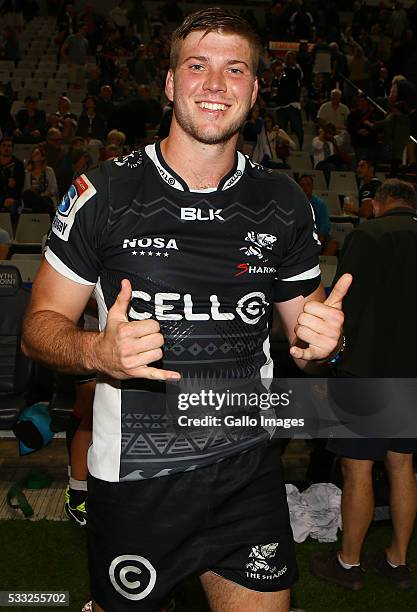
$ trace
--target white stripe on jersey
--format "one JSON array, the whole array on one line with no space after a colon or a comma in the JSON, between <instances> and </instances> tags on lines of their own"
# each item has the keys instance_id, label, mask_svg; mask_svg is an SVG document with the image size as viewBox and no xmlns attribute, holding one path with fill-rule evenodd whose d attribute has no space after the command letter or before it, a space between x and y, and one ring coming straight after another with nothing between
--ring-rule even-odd
<instances>
[{"instance_id":1,"label":"white stripe on jersey","mask_svg":"<svg viewBox=\"0 0 417 612\"><path fill-rule=\"evenodd\" d=\"M318 265L313 268L312 268L292 277L285 278L279 279L282 281L295 281L306 280L314 278L320 275L320 269L319 265Z\"/></svg>"},{"instance_id":2,"label":"white stripe on jersey","mask_svg":"<svg viewBox=\"0 0 417 612\"><path fill-rule=\"evenodd\" d=\"M97 380L94 400L93 417L93 440L88 452L88 467L90 472L94 477L111 482L119 481L121 449L121 382L108 378L104 382L100 374ZM95 295L98 305L100 331L105 328L108 313L99 277L95 289Z\"/></svg>"},{"instance_id":3,"label":"white stripe on jersey","mask_svg":"<svg viewBox=\"0 0 417 612\"><path fill-rule=\"evenodd\" d=\"M65 277L71 280L80 284L85 285L94 286L95 283L86 280L81 277L74 272L61 261L53 252L49 247L47 247L44 254L45 258L52 267L59 273Z\"/></svg>"}]
</instances>

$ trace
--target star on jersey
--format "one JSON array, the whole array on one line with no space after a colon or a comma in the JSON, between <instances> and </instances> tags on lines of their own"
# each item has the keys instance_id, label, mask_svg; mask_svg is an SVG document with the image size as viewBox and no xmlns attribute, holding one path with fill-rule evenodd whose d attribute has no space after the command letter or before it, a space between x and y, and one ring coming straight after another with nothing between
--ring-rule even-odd
<instances>
[{"instance_id":1,"label":"star on jersey","mask_svg":"<svg viewBox=\"0 0 417 612\"><path fill-rule=\"evenodd\" d=\"M132 254L133 256L140 255L138 256L143 256L148 255L146 256L152 257L155 255L156 257L160 257L162 256L166 258L169 257L170 254L166 251L163 253L159 251L155 252L151 251L144 252L146 251L141 251L139 252L133 249Z\"/></svg>"}]
</instances>

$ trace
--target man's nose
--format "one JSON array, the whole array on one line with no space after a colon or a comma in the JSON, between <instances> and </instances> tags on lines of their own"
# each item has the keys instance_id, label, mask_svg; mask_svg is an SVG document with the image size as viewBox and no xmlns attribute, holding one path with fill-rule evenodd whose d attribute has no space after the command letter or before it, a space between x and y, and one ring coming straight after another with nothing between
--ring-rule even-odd
<instances>
[{"instance_id":1,"label":"man's nose","mask_svg":"<svg viewBox=\"0 0 417 612\"><path fill-rule=\"evenodd\" d=\"M227 85L225 76L223 70L210 69L207 73L203 85L203 89L209 91L227 91Z\"/></svg>"}]
</instances>

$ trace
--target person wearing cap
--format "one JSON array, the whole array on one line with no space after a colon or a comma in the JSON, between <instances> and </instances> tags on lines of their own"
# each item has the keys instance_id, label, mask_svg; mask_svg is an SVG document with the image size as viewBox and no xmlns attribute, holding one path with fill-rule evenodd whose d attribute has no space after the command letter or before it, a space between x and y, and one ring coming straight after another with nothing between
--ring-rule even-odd
<instances>
[{"instance_id":1,"label":"person wearing cap","mask_svg":"<svg viewBox=\"0 0 417 612\"><path fill-rule=\"evenodd\" d=\"M38 108L38 96L27 95L24 100L25 107L18 111L16 118L16 127L14 131L13 138L14 142L27 144L40 142L44 139L47 125L45 112Z\"/></svg>"}]
</instances>

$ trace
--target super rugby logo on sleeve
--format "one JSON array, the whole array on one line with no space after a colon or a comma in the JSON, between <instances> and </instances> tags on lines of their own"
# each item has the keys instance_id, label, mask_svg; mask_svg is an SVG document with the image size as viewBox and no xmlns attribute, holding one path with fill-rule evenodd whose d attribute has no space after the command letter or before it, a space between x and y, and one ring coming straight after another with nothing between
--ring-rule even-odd
<instances>
[{"instance_id":1,"label":"super rugby logo on sleeve","mask_svg":"<svg viewBox=\"0 0 417 612\"><path fill-rule=\"evenodd\" d=\"M62 199L58 207L56 215L52 224L52 230L61 240L68 241L69 237L76 215L83 205L97 193L95 188L84 174L76 178L76 179Z\"/></svg>"}]
</instances>

